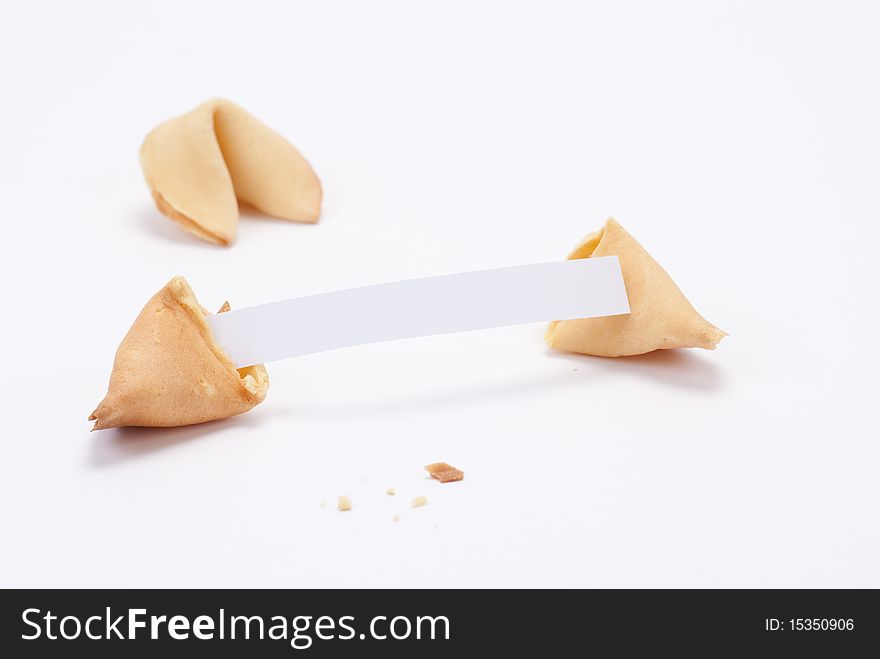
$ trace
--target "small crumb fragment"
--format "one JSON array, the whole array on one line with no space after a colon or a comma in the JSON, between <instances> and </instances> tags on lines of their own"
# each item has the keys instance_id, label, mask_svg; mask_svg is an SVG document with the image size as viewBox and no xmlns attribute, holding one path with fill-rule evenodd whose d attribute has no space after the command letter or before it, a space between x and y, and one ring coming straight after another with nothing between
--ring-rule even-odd
<instances>
[{"instance_id":1,"label":"small crumb fragment","mask_svg":"<svg viewBox=\"0 0 880 659\"><path fill-rule=\"evenodd\" d=\"M444 462L428 464L425 468L429 473L431 477L436 479L443 483L462 480L465 474L460 470Z\"/></svg>"},{"instance_id":2,"label":"small crumb fragment","mask_svg":"<svg viewBox=\"0 0 880 659\"><path fill-rule=\"evenodd\" d=\"M395 489L393 488L387 488L386 490L386 494L390 496L394 496L396 493Z\"/></svg>"},{"instance_id":3,"label":"small crumb fragment","mask_svg":"<svg viewBox=\"0 0 880 659\"><path fill-rule=\"evenodd\" d=\"M344 495L338 496L338 511L350 511L352 508L352 503L348 496Z\"/></svg>"},{"instance_id":4,"label":"small crumb fragment","mask_svg":"<svg viewBox=\"0 0 880 659\"><path fill-rule=\"evenodd\" d=\"M414 498L411 503L412 507L418 507L425 506L428 501L427 497L423 496L419 496Z\"/></svg>"},{"instance_id":5,"label":"small crumb fragment","mask_svg":"<svg viewBox=\"0 0 880 659\"><path fill-rule=\"evenodd\" d=\"M396 515L392 517L392 522L399 522L400 518L400 516L398 515Z\"/></svg>"}]
</instances>

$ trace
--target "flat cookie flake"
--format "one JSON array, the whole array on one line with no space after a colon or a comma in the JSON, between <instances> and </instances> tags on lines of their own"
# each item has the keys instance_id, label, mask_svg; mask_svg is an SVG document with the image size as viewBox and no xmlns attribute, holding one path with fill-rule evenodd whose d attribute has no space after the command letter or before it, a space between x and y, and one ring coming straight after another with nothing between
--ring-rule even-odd
<instances>
[{"instance_id":1,"label":"flat cookie flake","mask_svg":"<svg viewBox=\"0 0 880 659\"><path fill-rule=\"evenodd\" d=\"M437 462L425 466L431 477L438 480L442 483L464 480L464 472L444 462Z\"/></svg>"}]
</instances>

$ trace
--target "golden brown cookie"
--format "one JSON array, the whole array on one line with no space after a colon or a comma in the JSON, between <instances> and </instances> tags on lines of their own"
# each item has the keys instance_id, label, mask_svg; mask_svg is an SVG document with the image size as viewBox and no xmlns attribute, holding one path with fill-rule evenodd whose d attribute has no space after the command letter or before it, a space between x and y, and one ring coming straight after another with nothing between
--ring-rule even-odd
<instances>
[{"instance_id":1,"label":"golden brown cookie","mask_svg":"<svg viewBox=\"0 0 880 659\"><path fill-rule=\"evenodd\" d=\"M246 412L264 400L270 382L264 365L238 369L217 343L205 318L210 313L201 306L184 278L176 277L146 303L117 350L107 394L88 419L95 421L94 430L124 426L172 427L199 423L225 418ZM228 302L219 311L229 310Z\"/></svg>"},{"instance_id":2,"label":"golden brown cookie","mask_svg":"<svg viewBox=\"0 0 880 659\"><path fill-rule=\"evenodd\" d=\"M550 322L545 337L548 346L558 350L610 357L643 354L654 350L697 347L713 350L726 333L705 320L694 308L666 272L630 234L615 219L608 219L603 228L585 237L568 258L576 259L616 255L619 259L631 310L631 314L596 318L556 321Z\"/></svg>"},{"instance_id":3,"label":"golden brown cookie","mask_svg":"<svg viewBox=\"0 0 880 659\"><path fill-rule=\"evenodd\" d=\"M239 213L238 201L245 202L268 215L293 221L314 223L318 220L322 198L321 184L306 159L284 138L239 106L225 99L211 99L189 112L162 123L148 134L141 147L140 160L146 180L159 210L189 232L205 240L223 245L230 245L235 239Z\"/></svg>"}]
</instances>

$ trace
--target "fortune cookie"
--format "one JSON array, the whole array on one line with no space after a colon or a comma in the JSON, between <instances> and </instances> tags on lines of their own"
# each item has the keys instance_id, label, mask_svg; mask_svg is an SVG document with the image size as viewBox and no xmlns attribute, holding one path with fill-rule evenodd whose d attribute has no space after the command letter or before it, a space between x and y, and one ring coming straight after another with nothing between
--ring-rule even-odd
<instances>
[{"instance_id":1,"label":"fortune cookie","mask_svg":"<svg viewBox=\"0 0 880 659\"><path fill-rule=\"evenodd\" d=\"M613 357L642 354L659 349L698 347L713 350L726 333L705 320L694 308L666 272L634 238L615 219L608 219L603 228L585 237L567 258L574 259L618 255L631 310L630 314L596 318L556 321L550 322L545 337L547 344L553 349L607 357Z\"/></svg>"},{"instance_id":2,"label":"fortune cookie","mask_svg":"<svg viewBox=\"0 0 880 659\"><path fill-rule=\"evenodd\" d=\"M177 276L148 301L125 336L116 353L107 394L88 419L95 422L93 430L124 426L173 427L217 420L246 412L264 400L269 384L267 372L262 364L238 370L215 340L205 319L209 312L201 306L185 279ZM219 312L227 311L230 307L226 302Z\"/></svg>"},{"instance_id":3,"label":"fortune cookie","mask_svg":"<svg viewBox=\"0 0 880 659\"><path fill-rule=\"evenodd\" d=\"M236 104L224 99L211 99L189 112L160 124L146 136L140 151L140 160L146 180L156 204L161 212L178 223L185 230L213 243L229 246L235 239L239 213L238 201L245 202L268 215L293 221L314 223L318 220L322 198L321 184L310 165L296 149L281 136Z\"/></svg>"}]
</instances>

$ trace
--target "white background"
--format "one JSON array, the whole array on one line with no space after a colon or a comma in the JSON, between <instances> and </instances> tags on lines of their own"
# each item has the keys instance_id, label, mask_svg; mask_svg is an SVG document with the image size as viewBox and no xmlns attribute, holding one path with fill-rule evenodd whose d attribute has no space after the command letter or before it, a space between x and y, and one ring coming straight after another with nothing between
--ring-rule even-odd
<instances>
[{"instance_id":1,"label":"white background","mask_svg":"<svg viewBox=\"0 0 880 659\"><path fill-rule=\"evenodd\" d=\"M878 514L877 253L880 212L880 12L871 2L516 3L174 2L6 3L0 13L2 82L0 180L3 201L2 330L4 429L0 437L0 586L880 586ZM205 306L245 306L303 294L405 278L556 259L613 214L652 252L706 317L730 333L715 352L692 351L610 360L551 353L537 325L354 348L270 364L270 396L260 408L229 421L181 429L90 432L86 419L105 391L115 348L144 302L174 274L186 275ZM231 97L290 139L310 159L326 187L323 217L317 226L243 216L237 244L227 250L193 239L156 211L142 179L136 153L148 129L212 96ZM421 466L438 459L462 467L467 480L446 486L426 479ZM341 492L353 498L353 512L334 510ZM407 506L416 494L430 499L421 510Z\"/></svg>"}]
</instances>

